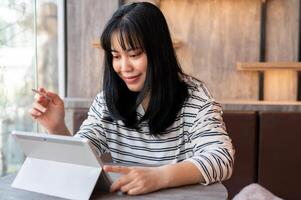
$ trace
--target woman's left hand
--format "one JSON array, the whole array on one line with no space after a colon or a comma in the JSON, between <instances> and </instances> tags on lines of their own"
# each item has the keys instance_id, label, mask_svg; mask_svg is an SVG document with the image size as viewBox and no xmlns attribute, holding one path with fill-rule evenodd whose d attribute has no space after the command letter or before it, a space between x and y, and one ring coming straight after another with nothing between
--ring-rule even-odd
<instances>
[{"instance_id":1,"label":"woman's left hand","mask_svg":"<svg viewBox=\"0 0 301 200\"><path fill-rule=\"evenodd\" d=\"M164 188L164 172L162 167L135 167L115 166L107 165L103 168L105 172L110 172L124 174L112 184L110 190L112 192L119 190L128 194L129 195L134 195L143 194L155 191Z\"/></svg>"}]
</instances>

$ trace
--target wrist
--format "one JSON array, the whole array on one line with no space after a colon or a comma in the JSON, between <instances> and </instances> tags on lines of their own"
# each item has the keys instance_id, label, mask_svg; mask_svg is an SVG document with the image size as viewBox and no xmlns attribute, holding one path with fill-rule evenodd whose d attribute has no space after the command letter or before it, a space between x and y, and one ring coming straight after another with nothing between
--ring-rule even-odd
<instances>
[{"instance_id":1,"label":"wrist","mask_svg":"<svg viewBox=\"0 0 301 200\"><path fill-rule=\"evenodd\" d=\"M159 181L160 187L161 189L166 188L167 188L171 187L172 177L170 174L170 165L166 165L158 167L159 171L159 173L158 173L161 180L160 183Z\"/></svg>"},{"instance_id":2,"label":"wrist","mask_svg":"<svg viewBox=\"0 0 301 200\"><path fill-rule=\"evenodd\" d=\"M71 135L65 123L63 123L51 129L48 129L48 132L51 134L66 135Z\"/></svg>"}]
</instances>

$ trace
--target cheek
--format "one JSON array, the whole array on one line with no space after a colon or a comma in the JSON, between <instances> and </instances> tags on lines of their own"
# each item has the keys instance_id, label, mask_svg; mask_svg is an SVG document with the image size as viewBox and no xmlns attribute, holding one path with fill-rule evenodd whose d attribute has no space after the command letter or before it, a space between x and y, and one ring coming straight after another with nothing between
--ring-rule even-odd
<instances>
[{"instance_id":1,"label":"cheek","mask_svg":"<svg viewBox=\"0 0 301 200\"><path fill-rule=\"evenodd\" d=\"M114 61L112 63L114 71L117 73L119 73L120 69L118 62Z\"/></svg>"},{"instance_id":2,"label":"cheek","mask_svg":"<svg viewBox=\"0 0 301 200\"><path fill-rule=\"evenodd\" d=\"M141 72L145 72L146 74L147 68L147 61L148 60L144 59L140 61L138 67L139 65L139 71Z\"/></svg>"}]
</instances>

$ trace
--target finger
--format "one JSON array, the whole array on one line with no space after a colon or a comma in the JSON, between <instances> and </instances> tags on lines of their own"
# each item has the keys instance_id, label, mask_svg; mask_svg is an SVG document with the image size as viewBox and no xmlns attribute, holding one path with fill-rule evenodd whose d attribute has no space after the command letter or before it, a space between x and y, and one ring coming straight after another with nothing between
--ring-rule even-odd
<instances>
[{"instance_id":1,"label":"finger","mask_svg":"<svg viewBox=\"0 0 301 200\"><path fill-rule=\"evenodd\" d=\"M38 88L38 90L40 94L38 94L40 98L41 97L42 97L48 100L52 100L51 99L47 97L47 91L43 88ZM45 98L45 96L46 96L46 97Z\"/></svg>"},{"instance_id":2,"label":"finger","mask_svg":"<svg viewBox=\"0 0 301 200\"><path fill-rule=\"evenodd\" d=\"M46 99L50 97L46 97L45 98L46 94L47 93L41 92L41 94L37 93L35 93L34 98L35 100L40 101L42 99Z\"/></svg>"},{"instance_id":3,"label":"finger","mask_svg":"<svg viewBox=\"0 0 301 200\"><path fill-rule=\"evenodd\" d=\"M35 119L42 115L42 113L37 110L33 109L32 109L29 111L31 116Z\"/></svg>"},{"instance_id":4,"label":"finger","mask_svg":"<svg viewBox=\"0 0 301 200\"><path fill-rule=\"evenodd\" d=\"M49 91L47 92L46 93L46 94L52 101L55 105L61 104L62 102L61 98L55 93Z\"/></svg>"},{"instance_id":5,"label":"finger","mask_svg":"<svg viewBox=\"0 0 301 200\"><path fill-rule=\"evenodd\" d=\"M118 190L120 190L121 187L129 183L130 181L131 183L131 179L127 178L129 177L124 176L118 179L114 182L113 183L110 188L110 192L114 192Z\"/></svg>"},{"instance_id":6,"label":"finger","mask_svg":"<svg viewBox=\"0 0 301 200\"><path fill-rule=\"evenodd\" d=\"M40 87L41 88L36 89L38 90L38 94L36 94L35 98L38 102L42 100L40 99L46 99L45 102L47 99L47 103L51 102L53 100L46 94L48 93L45 89Z\"/></svg>"},{"instance_id":7,"label":"finger","mask_svg":"<svg viewBox=\"0 0 301 200\"><path fill-rule=\"evenodd\" d=\"M104 171L109 172L124 174L126 174L130 172L130 168L129 167L121 166L106 165L103 167Z\"/></svg>"},{"instance_id":8,"label":"finger","mask_svg":"<svg viewBox=\"0 0 301 200\"><path fill-rule=\"evenodd\" d=\"M31 114L32 119L35 120L39 117L34 116Z\"/></svg>"},{"instance_id":9,"label":"finger","mask_svg":"<svg viewBox=\"0 0 301 200\"><path fill-rule=\"evenodd\" d=\"M43 96L39 94L36 93L34 96L34 99L37 101L41 101L43 98Z\"/></svg>"},{"instance_id":10,"label":"finger","mask_svg":"<svg viewBox=\"0 0 301 200\"><path fill-rule=\"evenodd\" d=\"M41 105L46 108L48 107L50 101L44 97L40 95L37 95L35 96L36 102L37 103Z\"/></svg>"},{"instance_id":11,"label":"finger","mask_svg":"<svg viewBox=\"0 0 301 200\"><path fill-rule=\"evenodd\" d=\"M39 92L45 93L48 92L44 89L46 88L40 87L38 89Z\"/></svg>"},{"instance_id":12,"label":"finger","mask_svg":"<svg viewBox=\"0 0 301 200\"><path fill-rule=\"evenodd\" d=\"M132 181L128 183L123 185L124 186L121 186L120 190L123 192L127 193L128 191L134 188L135 188L136 184L134 181Z\"/></svg>"},{"instance_id":13,"label":"finger","mask_svg":"<svg viewBox=\"0 0 301 200\"><path fill-rule=\"evenodd\" d=\"M134 187L136 188L133 188L127 191L127 194L130 195L137 195L145 193L143 192L143 188L139 187Z\"/></svg>"},{"instance_id":14,"label":"finger","mask_svg":"<svg viewBox=\"0 0 301 200\"><path fill-rule=\"evenodd\" d=\"M47 111L47 108L40 104L36 102L33 103L33 108L36 110L41 112L44 113Z\"/></svg>"}]
</instances>

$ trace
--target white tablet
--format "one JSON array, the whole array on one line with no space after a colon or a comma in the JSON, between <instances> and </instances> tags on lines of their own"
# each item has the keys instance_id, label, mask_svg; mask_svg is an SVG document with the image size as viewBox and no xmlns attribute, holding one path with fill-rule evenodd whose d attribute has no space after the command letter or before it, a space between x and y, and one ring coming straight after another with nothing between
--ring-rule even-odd
<instances>
[{"instance_id":1,"label":"white tablet","mask_svg":"<svg viewBox=\"0 0 301 200\"><path fill-rule=\"evenodd\" d=\"M100 187L99 189L108 190L113 180L105 173L101 171L103 164L100 157L94 149L93 145L87 139L68 136L53 135L18 131L13 131L12 135L20 146L26 156L26 159L21 168L12 185L14 187L27 190L61 197L75 199L88 199L96 185Z\"/></svg>"},{"instance_id":2,"label":"white tablet","mask_svg":"<svg viewBox=\"0 0 301 200\"><path fill-rule=\"evenodd\" d=\"M84 165L94 167L102 167L102 162L99 158L100 155L97 155L96 151L93 151L93 147L90 143L88 139L68 136L54 135L39 133L24 132L18 131L13 131L12 135L17 142L20 146L26 156L28 157L40 159L51 160L59 162L64 162L66 163Z\"/></svg>"}]
</instances>

